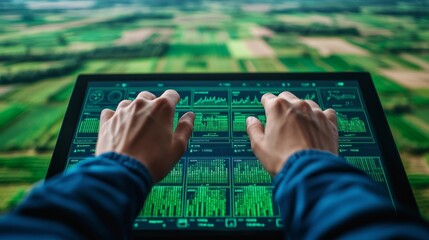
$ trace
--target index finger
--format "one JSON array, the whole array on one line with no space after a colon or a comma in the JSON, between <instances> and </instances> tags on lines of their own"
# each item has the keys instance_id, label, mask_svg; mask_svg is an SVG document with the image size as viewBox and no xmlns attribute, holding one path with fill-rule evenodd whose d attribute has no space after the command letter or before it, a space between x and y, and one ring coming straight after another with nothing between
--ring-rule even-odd
<instances>
[{"instance_id":1,"label":"index finger","mask_svg":"<svg viewBox=\"0 0 429 240\"><path fill-rule=\"evenodd\" d=\"M166 98L168 100L171 105L175 107L179 101L180 100L180 96L177 92L177 91L169 89L170 90L166 90L159 98Z\"/></svg>"},{"instance_id":2,"label":"index finger","mask_svg":"<svg viewBox=\"0 0 429 240\"><path fill-rule=\"evenodd\" d=\"M268 101L277 97L274 94L270 93L265 93L261 98L261 102L264 107L265 107Z\"/></svg>"}]
</instances>

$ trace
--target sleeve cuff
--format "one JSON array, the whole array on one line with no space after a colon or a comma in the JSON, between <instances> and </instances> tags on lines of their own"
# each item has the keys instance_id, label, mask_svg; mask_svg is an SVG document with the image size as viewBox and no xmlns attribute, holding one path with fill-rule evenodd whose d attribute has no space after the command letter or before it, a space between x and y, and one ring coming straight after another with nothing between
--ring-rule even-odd
<instances>
[{"instance_id":1,"label":"sleeve cuff","mask_svg":"<svg viewBox=\"0 0 429 240\"><path fill-rule=\"evenodd\" d=\"M326 151L316 150L302 150L293 154L286 162L286 163L278 174L274 177L273 181L273 185L276 187L283 179L290 170L294 168L295 163L301 158L305 156L309 156L316 155L320 157L330 157L335 156L335 159L339 159L337 158L340 157L340 159L344 159L342 157ZM344 162L346 162L345 159Z\"/></svg>"},{"instance_id":2,"label":"sleeve cuff","mask_svg":"<svg viewBox=\"0 0 429 240\"><path fill-rule=\"evenodd\" d=\"M114 152L107 152L97 156L100 158L109 160L114 161L120 164L133 172L145 177L149 184L149 186L153 186L153 180L152 176L147 168L140 162L132 157Z\"/></svg>"}]
</instances>

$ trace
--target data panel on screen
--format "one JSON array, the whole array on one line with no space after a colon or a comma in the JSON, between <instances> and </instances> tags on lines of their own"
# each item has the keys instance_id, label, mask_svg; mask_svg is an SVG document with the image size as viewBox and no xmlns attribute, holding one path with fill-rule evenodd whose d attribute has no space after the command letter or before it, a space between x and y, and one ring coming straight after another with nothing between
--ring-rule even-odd
<instances>
[{"instance_id":1,"label":"data panel on screen","mask_svg":"<svg viewBox=\"0 0 429 240\"><path fill-rule=\"evenodd\" d=\"M94 153L99 125L99 114L105 108L115 109L120 100L128 99L133 101L141 91L149 91L159 96L167 89L176 89L182 97L177 105L172 128L175 128L180 117L188 111L192 111L196 114L194 130L188 145L187 151L167 177L154 186L134 224L134 228L140 230L214 230L226 231L243 230L280 230L283 224L279 207L273 200L273 192L272 179L252 153L245 121L248 116L257 117L265 126L266 120L265 113L261 103L261 96L266 93L278 94L284 91L290 91L300 98L314 101L320 105L322 109L333 108L337 111L340 146L340 154L351 164L364 171L376 181L383 185L390 194L390 189L377 140L373 133L373 129L357 81L252 81L173 81L132 81L124 82L102 81L89 81L84 103L68 157L66 169L71 169L78 163Z\"/></svg>"}]
</instances>

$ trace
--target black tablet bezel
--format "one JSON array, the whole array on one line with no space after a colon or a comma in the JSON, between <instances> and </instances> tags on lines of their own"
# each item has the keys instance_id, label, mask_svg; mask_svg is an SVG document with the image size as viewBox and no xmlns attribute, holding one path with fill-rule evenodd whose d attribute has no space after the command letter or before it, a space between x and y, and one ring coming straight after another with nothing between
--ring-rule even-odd
<instances>
[{"instance_id":1,"label":"black tablet bezel","mask_svg":"<svg viewBox=\"0 0 429 240\"><path fill-rule=\"evenodd\" d=\"M349 72L347 73L241 73L207 74L112 74L80 75L76 82L52 157L47 174L46 178L50 178L56 174L62 172L65 168L67 159L74 133L78 123L79 117L89 81L166 81L170 80L181 81L195 81L199 80L210 81L260 80L277 81L298 80L339 81L354 80L358 81L364 99L368 114L370 118L382 152L383 161L389 158L389 161L384 163L387 173L387 177L391 184L393 195L397 202L418 213L418 208L404 169L390 129L374 85L369 73L359 72ZM151 237L151 239L158 237L164 239L181 237L194 238L200 238L206 236L213 236L213 234L224 239L240 237L246 237L246 239L253 239L270 236L282 238L282 231L195 231L191 230L185 231L174 230L162 231L153 231L149 230L141 231L134 231L136 237Z\"/></svg>"}]
</instances>

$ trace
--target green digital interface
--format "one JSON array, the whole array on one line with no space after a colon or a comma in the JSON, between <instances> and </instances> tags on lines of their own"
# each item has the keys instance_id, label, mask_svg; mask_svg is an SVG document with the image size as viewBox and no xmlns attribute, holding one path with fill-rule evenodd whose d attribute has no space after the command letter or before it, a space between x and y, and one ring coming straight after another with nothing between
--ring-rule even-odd
<instances>
[{"instance_id":1,"label":"green digital interface","mask_svg":"<svg viewBox=\"0 0 429 240\"><path fill-rule=\"evenodd\" d=\"M150 91L159 97L166 89L176 89L182 97L176 107L173 128L175 128L180 117L188 111L193 111L196 115L194 130L188 145L187 151L167 177L154 186L134 224L134 229L171 230L222 230L226 231L243 230L272 230L281 229L283 225L280 209L273 199L272 178L264 169L252 152L246 129L246 117L251 116L257 117L264 125L266 121L265 113L260 101L262 95L269 92L277 94L288 90L301 99L311 99L320 105L322 109L333 108L337 111L340 153L346 161L364 171L376 181L383 185L391 193L380 151L364 102L358 82L350 80L338 81L230 81L172 81L130 81L126 82L98 81L89 82L79 120L68 157L66 170L94 154L99 126L99 114L105 107L115 110L118 103L125 99L133 100L142 91Z\"/></svg>"}]
</instances>

